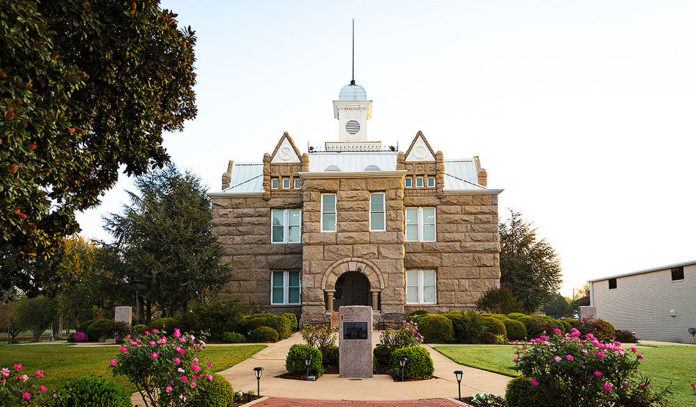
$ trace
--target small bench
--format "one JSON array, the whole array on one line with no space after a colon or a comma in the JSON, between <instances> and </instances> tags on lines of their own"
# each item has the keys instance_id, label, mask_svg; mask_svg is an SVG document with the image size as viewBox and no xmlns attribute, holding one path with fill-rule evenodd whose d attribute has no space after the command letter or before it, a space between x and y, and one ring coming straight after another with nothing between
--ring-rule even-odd
<instances>
[{"instance_id":1,"label":"small bench","mask_svg":"<svg viewBox=\"0 0 696 407\"><path fill-rule=\"evenodd\" d=\"M408 314L403 313L386 313L381 316L378 322L377 327L378 330L382 330L390 327L394 327L400 328L404 327L407 321Z\"/></svg>"},{"instance_id":2,"label":"small bench","mask_svg":"<svg viewBox=\"0 0 696 407\"><path fill-rule=\"evenodd\" d=\"M301 322L302 326L308 325L315 325L330 326L330 316L323 313L305 313L301 315Z\"/></svg>"}]
</instances>

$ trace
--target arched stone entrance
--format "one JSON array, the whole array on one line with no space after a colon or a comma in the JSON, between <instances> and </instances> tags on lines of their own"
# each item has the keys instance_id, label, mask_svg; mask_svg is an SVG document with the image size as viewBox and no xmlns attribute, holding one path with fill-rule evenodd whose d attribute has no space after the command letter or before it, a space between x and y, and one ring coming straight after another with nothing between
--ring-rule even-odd
<instances>
[{"instance_id":1,"label":"arched stone entrance","mask_svg":"<svg viewBox=\"0 0 696 407\"><path fill-rule=\"evenodd\" d=\"M336 305L371 305L374 311L379 310L380 293L384 288L384 282L380 272L374 264L366 260L357 258L347 258L336 262L329 267L323 275L321 287L326 295L326 304L327 310L334 311L334 297L338 290L341 289L340 298ZM369 294L366 304L348 304L354 302L364 302L364 296L368 290ZM347 293L352 297L346 298ZM363 276L357 276L358 273Z\"/></svg>"}]
</instances>

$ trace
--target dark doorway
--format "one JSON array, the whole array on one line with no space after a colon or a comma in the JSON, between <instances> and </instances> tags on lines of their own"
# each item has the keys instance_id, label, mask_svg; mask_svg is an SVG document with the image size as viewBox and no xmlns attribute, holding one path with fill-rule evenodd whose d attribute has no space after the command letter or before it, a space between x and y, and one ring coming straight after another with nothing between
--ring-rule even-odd
<instances>
[{"instance_id":1,"label":"dark doorway","mask_svg":"<svg viewBox=\"0 0 696 407\"><path fill-rule=\"evenodd\" d=\"M360 272L353 271L355 272L347 272L341 275L337 280L335 286L336 291L334 295L334 306L335 310L338 310L340 306L357 305L370 305L370 284L368 278Z\"/></svg>"}]
</instances>

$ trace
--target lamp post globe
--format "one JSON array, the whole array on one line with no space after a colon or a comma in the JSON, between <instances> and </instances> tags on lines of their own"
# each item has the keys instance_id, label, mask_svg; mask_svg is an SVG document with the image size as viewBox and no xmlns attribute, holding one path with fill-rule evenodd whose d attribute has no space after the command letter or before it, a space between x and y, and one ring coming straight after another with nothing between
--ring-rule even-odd
<instances>
[{"instance_id":1,"label":"lamp post globe","mask_svg":"<svg viewBox=\"0 0 696 407\"><path fill-rule=\"evenodd\" d=\"M458 400L461 400L461 383L463 375L463 371L461 370L457 370L453 372L456 378L458 385Z\"/></svg>"},{"instance_id":2,"label":"lamp post globe","mask_svg":"<svg viewBox=\"0 0 696 407\"><path fill-rule=\"evenodd\" d=\"M401 368L401 381L404 381L404 369L408 359L404 357L399 359L399 363Z\"/></svg>"},{"instance_id":3,"label":"lamp post globe","mask_svg":"<svg viewBox=\"0 0 696 407\"><path fill-rule=\"evenodd\" d=\"M256 372L255 373L257 380L257 396L260 397L260 379L262 375L263 369L263 367L256 367L252 369Z\"/></svg>"}]
</instances>

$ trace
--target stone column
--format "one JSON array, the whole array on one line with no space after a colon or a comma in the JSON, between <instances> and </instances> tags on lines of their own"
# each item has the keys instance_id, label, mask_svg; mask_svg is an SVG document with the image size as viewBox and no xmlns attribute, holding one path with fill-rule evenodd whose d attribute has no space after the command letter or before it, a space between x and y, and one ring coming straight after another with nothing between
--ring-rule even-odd
<instances>
[{"instance_id":1,"label":"stone column","mask_svg":"<svg viewBox=\"0 0 696 407\"><path fill-rule=\"evenodd\" d=\"M379 290L371 290L372 296L372 305L373 311L379 311Z\"/></svg>"},{"instance_id":2,"label":"stone column","mask_svg":"<svg viewBox=\"0 0 696 407\"><path fill-rule=\"evenodd\" d=\"M326 290L328 301L327 311L332 312L334 311L334 295L335 291L333 290Z\"/></svg>"}]
</instances>

